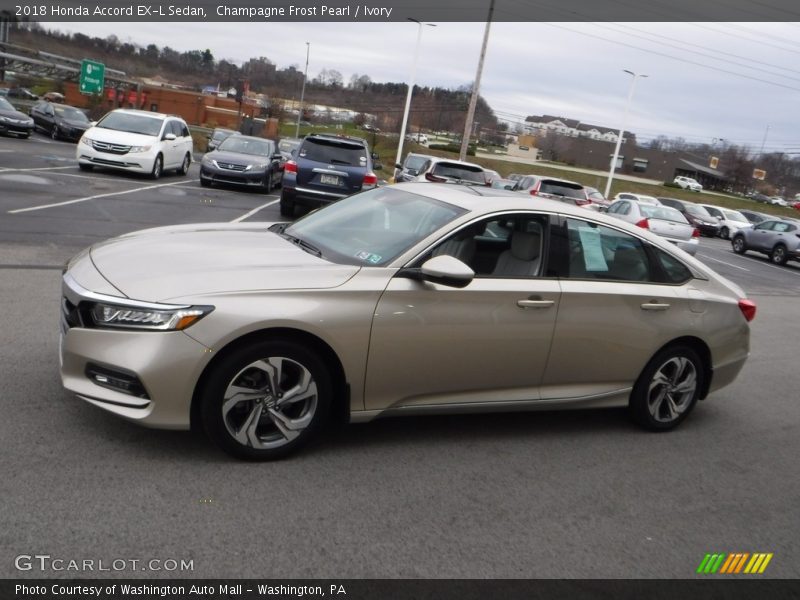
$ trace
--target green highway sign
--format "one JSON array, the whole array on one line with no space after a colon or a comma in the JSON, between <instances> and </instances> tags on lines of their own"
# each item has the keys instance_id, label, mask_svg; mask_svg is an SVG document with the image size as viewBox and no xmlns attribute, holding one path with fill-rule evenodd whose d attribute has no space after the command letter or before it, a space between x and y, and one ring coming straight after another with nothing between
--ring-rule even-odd
<instances>
[{"instance_id":1,"label":"green highway sign","mask_svg":"<svg viewBox=\"0 0 800 600\"><path fill-rule=\"evenodd\" d=\"M88 94L98 94L102 93L104 86L104 73L105 69L104 64L89 60L82 60L81 65L79 84L79 89L81 93Z\"/></svg>"}]
</instances>

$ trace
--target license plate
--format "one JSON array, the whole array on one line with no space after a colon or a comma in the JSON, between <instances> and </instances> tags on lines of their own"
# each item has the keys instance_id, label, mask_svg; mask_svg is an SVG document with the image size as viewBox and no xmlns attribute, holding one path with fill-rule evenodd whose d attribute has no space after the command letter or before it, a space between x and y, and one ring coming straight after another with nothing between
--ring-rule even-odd
<instances>
[{"instance_id":1,"label":"license plate","mask_svg":"<svg viewBox=\"0 0 800 600\"><path fill-rule=\"evenodd\" d=\"M338 176L332 175L320 174L320 181L322 184L338 186L340 181Z\"/></svg>"}]
</instances>

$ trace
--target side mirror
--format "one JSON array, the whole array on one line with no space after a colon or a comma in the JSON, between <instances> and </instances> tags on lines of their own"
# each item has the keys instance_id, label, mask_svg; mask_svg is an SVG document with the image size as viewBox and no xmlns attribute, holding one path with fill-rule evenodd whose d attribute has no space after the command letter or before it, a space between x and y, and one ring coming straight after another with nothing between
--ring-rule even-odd
<instances>
[{"instance_id":1,"label":"side mirror","mask_svg":"<svg viewBox=\"0 0 800 600\"><path fill-rule=\"evenodd\" d=\"M163 139L167 141L172 141L176 140L176 135L173 133L169 133L165 134Z\"/></svg>"},{"instance_id":2,"label":"side mirror","mask_svg":"<svg viewBox=\"0 0 800 600\"><path fill-rule=\"evenodd\" d=\"M474 279L475 273L471 268L461 261L449 255L439 255L428 260L418 269L403 269L398 275L406 277L457 288L464 288Z\"/></svg>"},{"instance_id":3,"label":"side mirror","mask_svg":"<svg viewBox=\"0 0 800 600\"><path fill-rule=\"evenodd\" d=\"M395 168L400 169L402 169L403 168L401 163L397 162L396 164L395 162Z\"/></svg>"}]
</instances>

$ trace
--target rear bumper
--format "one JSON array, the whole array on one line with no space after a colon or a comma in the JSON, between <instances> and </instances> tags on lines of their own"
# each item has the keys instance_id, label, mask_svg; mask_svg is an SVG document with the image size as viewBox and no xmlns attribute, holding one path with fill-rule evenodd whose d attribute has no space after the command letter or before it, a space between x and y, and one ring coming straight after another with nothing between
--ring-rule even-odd
<instances>
[{"instance_id":1,"label":"rear bumper","mask_svg":"<svg viewBox=\"0 0 800 600\"><path fill-rule=\"evenodd\" d=\"M296 186L291 186L284 182L282 195L285 201L289 202L296 205L310 207L317 207L337 201L350 195L351 194L325 192L306 187Z\"/></svg>"}]
</instances>

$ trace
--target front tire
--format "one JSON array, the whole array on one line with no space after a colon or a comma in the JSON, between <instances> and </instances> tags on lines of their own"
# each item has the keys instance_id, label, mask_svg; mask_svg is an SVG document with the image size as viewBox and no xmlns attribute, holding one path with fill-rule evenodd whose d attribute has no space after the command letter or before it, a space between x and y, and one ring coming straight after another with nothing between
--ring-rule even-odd
<instances>
[{"instance_id":1,"label":"front tire","mask_svg":"<svg viewBox=\"0 0 800 600\"><path fill-rule=\"evenodd\" d=\"M743 236L736 236L732 241L732 245L733 251L739 254L743 254L747 251L747 247Z\"/></svg>"},{"instance_id":2,"label":"front tire","mask_svg":"<svg viewBox=\"0 0 800 600\"><path fill-rule=\"evenodd\" d=\"M51 132L51 139L55 141L59 140L59 131L58 126L54 126Z\"/></svg>"},{"instance_id":3,"label":"front tire","mask_svg":"<svg viewBox=\"0 0 800 600\"><path fill-rule=\"evenodd\" d=\"M271 171L268 171L265 175L265 184L262 192L269 194L274 187L273 176Z\"/></svg>"},{"instance_id":4,"label":"front tire","mask_svg":"<svg viewBox=\"0 0 800 600\"><path fill-rule=\"evenodd\" d=\"M786 264L788 260L788 255L785 246L781 244L777 244L773 249L769 256L772 263L782 266Z\"/></svg>"},{"instance_id":5,"label":"front tire","mask_svg":"<svg viewBox=\"0 0 800 600\"><path fill-rule=\"evenodd\" d=\"M263 341L244 346L221 360L213 369L203 387L201 398L201 419L210 438L226 452L236 457L251 460L271 460L284 457L297 450L316 435L328 417L332 395L332 385L329 371L318 355L301 344L290 341Z\"/></svg>"},{"instance_id":6,"label":"front tire","mask_svg":"<svg viewBox=\"0 0 800 600\"><path fill-rule=\"evenodd\" d=\"M163 168L163 157L159 154L156 158L154 162L153 167L151 171L150 177L155 180L159 179L161 176Z\"/></svg>"},{"instance_id":7,"label":"front tire","mask_svg":"<svg viewBox=\"0 0 800 600\"><path fill-rule=\"evenodd\" d=\"M636 383L630 396L629 407L633 420L643 428L653 431L667 431L679 425L690 413L697 401L704 384L705 372L703 363L699 356L692 348L682 345L677 345L666 348L655 355L644 369Z\"/></svg>"}]
</instances>

